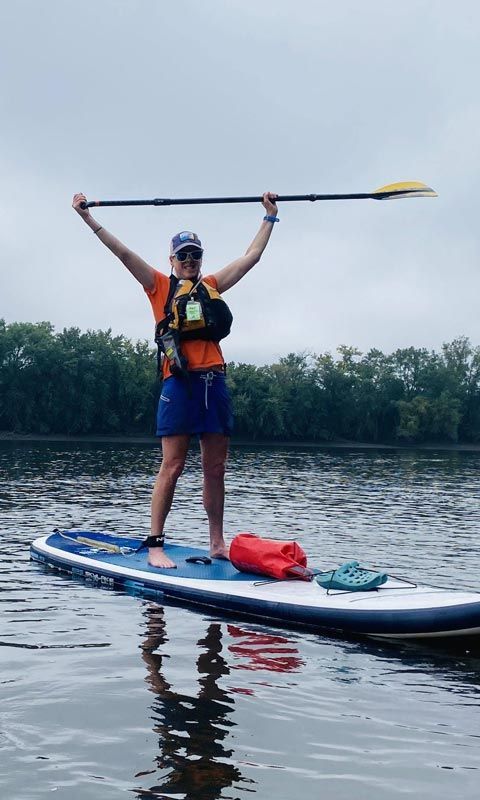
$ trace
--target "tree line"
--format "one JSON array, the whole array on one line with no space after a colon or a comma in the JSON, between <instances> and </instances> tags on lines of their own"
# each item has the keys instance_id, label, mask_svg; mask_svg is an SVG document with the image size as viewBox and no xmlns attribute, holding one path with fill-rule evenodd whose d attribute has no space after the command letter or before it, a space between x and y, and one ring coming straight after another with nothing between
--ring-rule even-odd
<instances>
[{"instance_id":1,"label":"tree line","mask_svg":"<svg viewBox=\"0 0 480 800\"><path fill-rule=\"evenodd\" d=\"M411 347L386 354L374 348L364 355L354 347L340 346L336 354L290 353L273 364L262 366L240 363L229 363L227 376L234 404L236 437L258 440L323 442L341 439L373 443L480 442L480 347L474 345L464 336L443 345L440 352ZM156 406L161 386L156 374L156 353L149 343L112 335L111 330L81 332L76 326L57 333L49 322L7 324L0 319L0 432L79 435L151 435L154 431Z\"/></svg>"}]
</instances>

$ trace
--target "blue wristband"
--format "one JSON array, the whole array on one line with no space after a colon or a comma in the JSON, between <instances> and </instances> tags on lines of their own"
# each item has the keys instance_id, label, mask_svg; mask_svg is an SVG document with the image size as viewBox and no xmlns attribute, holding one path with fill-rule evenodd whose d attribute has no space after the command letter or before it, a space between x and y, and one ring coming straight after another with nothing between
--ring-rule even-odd
<instances>
[{"instance_id":1,"label":"blue wristband","mask_svg":"<svg viewBox=\"0 0 480 800\"><path fill-rule=\"evenodd\" d=\"M280 221L278 217L271 215L265 215L263 219L266 221L273 223Z\"/></svg>"}]
</instances>

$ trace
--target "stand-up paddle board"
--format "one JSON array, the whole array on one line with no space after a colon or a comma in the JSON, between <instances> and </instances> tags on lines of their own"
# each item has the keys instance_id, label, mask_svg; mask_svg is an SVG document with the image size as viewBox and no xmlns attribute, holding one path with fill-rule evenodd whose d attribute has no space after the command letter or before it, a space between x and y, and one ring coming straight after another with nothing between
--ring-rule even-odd
<instances>
[{"instance_id":1,"label":"stand-up paddle board","mask_svg":"<svg viewBox=\"0 0 480 800\"><path fill-rule=\"evenodd\" d=\"M381 586L369 591L345 591L326 589L316 581L274 580L238 571L229 561L210 559L206 550L166 543L165 552L177 565L177 569L158 569L147 564L147 550L138 550L141 540L94 532L66 530L38 538L31 546L31 558L39 563L104 586L117 587L155 597L169 599L196 606L281 624L307 627L314 630L340 632L344 634L394 638L459 637L480 636L480 593L417 585L402 578L389 577Z\"/></svg>"}]
</instances>

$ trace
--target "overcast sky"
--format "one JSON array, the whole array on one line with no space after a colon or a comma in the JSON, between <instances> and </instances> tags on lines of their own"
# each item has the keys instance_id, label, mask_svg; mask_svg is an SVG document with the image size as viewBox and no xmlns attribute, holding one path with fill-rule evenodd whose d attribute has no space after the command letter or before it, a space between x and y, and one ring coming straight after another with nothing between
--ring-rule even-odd
<instances>
[{"instance_id":1,"label":"overcast sky","mask_svg":"<svg viewBox=\"0 0 480 800\"><path fill-rule=\"evenodd\" d=\"M222 345L227 360L265 363L293 351L334 352L341 343L388 352L411 345L436 349L461 334L480 345L480 276L476 189L479 182L478 151L480 120L480 4L466 0L450 3L439 0L274 0L169 0L48 0L18 0L0 3L1 211L0 316L10 322L51 320L55 328L110 329L134 339L152 339L153 323L150 307L140 287L69 206L74 192L105 199L259 194L268 189L279 193L364 192L397 180L421 180L438 190L438 199L283 204L264 259L226 296L235 318L234 332ZM168 241L178 230L189 229L199 233L205 247L204 274L215 271L246 250L264 215L260 205L98 209L95 218L154 266L168 272Z\"/></svg>"}]
</instances>

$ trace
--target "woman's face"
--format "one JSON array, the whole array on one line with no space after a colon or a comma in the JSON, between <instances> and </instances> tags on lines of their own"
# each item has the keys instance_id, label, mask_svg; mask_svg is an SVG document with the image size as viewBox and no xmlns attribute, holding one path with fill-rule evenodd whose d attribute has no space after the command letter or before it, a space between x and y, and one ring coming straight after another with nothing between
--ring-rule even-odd
<instances>
[{"instance_id":1,"label":"woman's face","mask_svg":"<svg viewBox=\"0 0 480 800\"><path fill-rule=\"evenodd\" d=\"M203 254L203 250L197 246L193 245L187 245L173 256L170 256L170 261L177 277L182 280L194 280L200 272Z\"/></svg>"}]
</instances>

